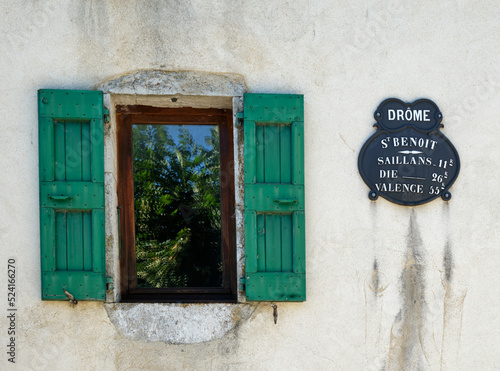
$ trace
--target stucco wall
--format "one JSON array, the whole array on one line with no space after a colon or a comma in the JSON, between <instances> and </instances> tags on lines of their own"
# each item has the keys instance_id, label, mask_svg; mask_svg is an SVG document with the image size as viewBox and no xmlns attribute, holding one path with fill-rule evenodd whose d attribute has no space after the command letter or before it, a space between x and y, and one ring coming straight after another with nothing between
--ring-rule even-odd
<instances>
[{"instance_id":1,"label":"stucco wall","mask_svg":"<svg viewBox=\"0 0 500 371\"><path fill-rule=\"evenodd\" d=\"M495 1L476 2L463 0L427 1L260 1L53 1L1 2L0 135L0 280L5 280L0 327L0 368L26 370L223 369L426 370L488 370L500 368L498 349L500 342L499 210L500 198L495 189L500 180L499 118L500 114L500 9ZM196 344L174 344L136 339L116 329L103 303L42 302L40 298L37 88L92 89L110 78L141 69L185 70L242 75L250 92L296 93L305 95L305 130L307 257L307 302L278 304L279 320L274 326L271 306L260 303L242 317L237 326L216 340ZM444 133L457 148L462 162L461 173L451 189L453 197L447 204L440 199L419 207L401 207L381 199L372 203L357 169L358 150L373 132L373 113L381 101L390 96L409 101L424 97L435 101L443 114ZM16 365L7 362L7 258L16 258L18 304Z\"/></svg>"}]
</instances>

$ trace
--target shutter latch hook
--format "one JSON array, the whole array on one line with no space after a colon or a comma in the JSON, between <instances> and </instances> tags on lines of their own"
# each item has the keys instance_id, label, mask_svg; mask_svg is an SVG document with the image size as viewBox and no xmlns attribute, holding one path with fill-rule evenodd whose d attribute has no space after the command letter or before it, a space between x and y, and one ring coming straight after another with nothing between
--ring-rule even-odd
<instances>
[{"instance_id":1,"label":"shutter latch hook","mask_svg":"<svg viewBox=\"0 0 500 371\"><path fill-rule=\"evenodd\" d=\"M78 305L78 302L73 295L63 288L63 290L65 294L68 298L71 303L76 305L77 303Z\"/></svg>"},{"instance_id":2,"label":"shutter latch hook","mask_svg":"<svg viewBox=\"0 0 500 371\"><path fill-rule=\"evenodd\" d=\"M278 312L277 307L278 309L277 305L270 303L272 304L268 304L273 308L273 313L274 323L277 324L278 316Z\"/></svg>"}]
</instances>

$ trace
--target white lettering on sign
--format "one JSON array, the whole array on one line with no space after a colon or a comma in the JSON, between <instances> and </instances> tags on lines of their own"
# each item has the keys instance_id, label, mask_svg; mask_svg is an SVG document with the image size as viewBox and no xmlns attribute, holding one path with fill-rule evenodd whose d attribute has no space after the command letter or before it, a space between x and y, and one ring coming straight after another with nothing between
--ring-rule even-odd
<instances>
[{"instance_id":1,"label":"white lettering on sign","mask_svg":"<svg viewBox=\"0 0 500 371\"><path fill-rule=\"evenodd\" d=\"M379 178L390 178L394 179L398 178L398 171L396 170L379 170Z\"/></svg>"},{"instance_id":2,"label":"white lettering on sign","mask_svg":"<svg viewBox=\"0 0 500 371\"><path fill-rule=\"evenodd\" d=\"M430 121L429 113L430 115L430 110L413 110L407 107L406 111L402 109L387 109L388 116L388 120L391 121L397 120L398 121Z\"/></svg>"},{"instance_id":3,"label":"white lettering on sign","mask_svg":"<svg viewBox=\"0 0 500 371\"><path fill-rule=\"evenodd\" d=\"M424 193L424 188L422 184L408 183L376 183L375 186L378 192L383 192L406 193L415 193L420 194Z\"/></svg>"},{"instance_id":4,"label":"white lettering on sign","mask_svg":"<svg viewBox=\"0 0 500 371\"><path fill-rule=\"evenodd\" d=\"M412 156L401 156L397 155L395 156L382 156L377 158L377 163L379 166L384 165L424 165L429 166L433 165L431 157L426 157L420 156L416 157Z\"/></svg>"},{"instance_id":5,"label":"white lettering on sign","mask_svg":"<svg viewBox=\"0 0 500 371\"><path fill-rule=\"evenodd\" d=\"M434 150L436 145L438 141L426 138L416 137L391 137L384 137L380 142L383 149L387 149L391 143L394 148L399 147L407 147L422 148Z\"/></svg>"}]
</instances>

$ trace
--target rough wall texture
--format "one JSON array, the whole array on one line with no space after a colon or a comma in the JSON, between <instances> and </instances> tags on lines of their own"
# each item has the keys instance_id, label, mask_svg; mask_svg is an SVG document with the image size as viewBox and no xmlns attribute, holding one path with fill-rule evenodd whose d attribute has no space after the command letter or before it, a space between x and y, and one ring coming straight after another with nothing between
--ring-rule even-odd
<instances>
[{"instance_id":1,"label":"rough wall texture","mask_svg":"<svg viewBox=\"0 0 500 371\"><path fill-rule=\"evenodd\" d=\"M7 282L7 259L13 256L17 260L18 324L16 365L7 362L6 351L0 352L0 369L37 370L211 369L434 370L490 370L499 368L500 249L500 196L494 191L500 180L499 124L500 110L500 10L495 1L448 0L437 2L300 0L289 2L275 0L99 1L34 0L15 3L3 1L0 5L1 50L0 89L0 276ZM168 344L162 341L135 340L121 332L109 317L104 304L40 302L38 182L37 88L90 89L113 78L138 70L191 71L243 75L250 92L300 93L305 95L305 127L308 301L300 304L278 304L279 322L274 326L271 307L264 303L221 338L197 344ZM394 96L409 102L424 96L436 102L444 115L444 132L459 151L462 162L461 174L451 189L454 198L447 204L440 200L412 209L382 201L370 202L356 165L359 148L372 133L373 112L383 99ZM7 344L7 305L4 301L0 333L1 344Z\"/></svg>"},{"instance_id":2,"label":"rough wall texture","mask_svg":"<svg viewBox=\"0 0 500 371\"><path fill-rule=\"evenodd\" d=\"M106 93L137 95L177 95L175 94L188 95L223 96L241 96L246 91L243 77L233 74L217 74L205 73L197 71L178 71L180 72L168 71L154 70L152 71L139 71L133 74L128 74L111 80L99 85L98 89Z\"/></svg>"},{"instance_id":3,"label":"rough wall texture","mask_svg":"<svg viewBox=\"0 0 500 371\"><path fill-rule=\"evenodd\" d=\"M255 305L227 304L187 304L183 305L169 304L110 304L105 306L112 322L122 335L131 340L159 341L174 344L189 344L205 342L220 338L238 325L240 321L248 319L255 309Z\"/></svg>"}]
</instances>

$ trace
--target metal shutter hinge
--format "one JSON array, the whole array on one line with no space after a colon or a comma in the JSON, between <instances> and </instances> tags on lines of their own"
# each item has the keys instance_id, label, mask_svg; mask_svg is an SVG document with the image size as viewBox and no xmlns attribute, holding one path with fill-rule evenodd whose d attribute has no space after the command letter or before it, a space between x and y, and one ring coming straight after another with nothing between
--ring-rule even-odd
<instances>
[{"instance_id":1,"label":"metal shutter hinge","mask_svg":"<svg viewBox=\"0 0 500 371\"><path fill-rule=\"evenodd\" d=\"M244 118L244 114L243 112L239 112L237 113L236 114L236 125L240 126L241 124L242 126Z\"/></svg>"},{"instance_id":2,"label":"metal shutter hinge","mask_svg":"<svg viewBox=\"0 0 500 371\"><path fill-rule=\"evenodd\" d=\"M104 122L109 123L110 121L110 119L109 110L105 108L103 110L104 118Z\"/></svg>"},{"instance_id":3,"label":"metal shutter hinge","mask_svg":"<svg viewBox=\"0 0 500 371\"><path fill-rule=\"evenodd\" d=\"M113 282L113 278L111 277L106 277L107 290L113 290L114 288Z\"/></svg>"},{"instance_id":4,"label":"metal shutter hinge","mask_svg":"<svg viewBox=\"0 0 500 371\"><path fill-rule=\"evenodd\" d=\"M239 280L239 289L240 291L244 291L245 289L246 282L246 278L245 277L241 277Z\"/></svg>"}]
</instances>

